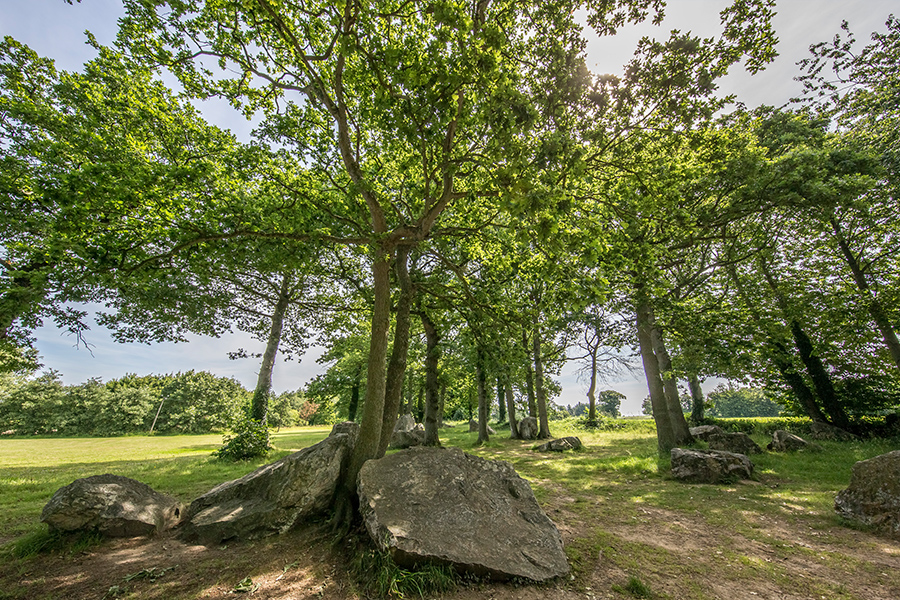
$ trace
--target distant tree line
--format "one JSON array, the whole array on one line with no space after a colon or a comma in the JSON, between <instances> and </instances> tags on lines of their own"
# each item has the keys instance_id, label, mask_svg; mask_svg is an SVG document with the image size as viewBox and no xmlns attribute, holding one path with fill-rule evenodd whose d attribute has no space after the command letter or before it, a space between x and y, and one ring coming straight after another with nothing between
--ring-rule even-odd
<instances>
[{"instance_id":1,"label":"distant tree line","mask_svg":"<svg viewBox=\"0 0 900 600\"><path fill-rule=\"evenodd\" d=\"M233 378L220 377L204 371L172 374L139 376L132 374L103 383L97 378L75 385L64 385L56 372L51 371L30 379L7 376L0 379L0 431L6 435L72 435L105 436L152 432L165 433L204 433L224 431L233 428L250 409L252 394ZM270 397L269 426L282 427L334 421L333 409L307 401L301 392L288 392Z\"/></svg>"}]
</instances>

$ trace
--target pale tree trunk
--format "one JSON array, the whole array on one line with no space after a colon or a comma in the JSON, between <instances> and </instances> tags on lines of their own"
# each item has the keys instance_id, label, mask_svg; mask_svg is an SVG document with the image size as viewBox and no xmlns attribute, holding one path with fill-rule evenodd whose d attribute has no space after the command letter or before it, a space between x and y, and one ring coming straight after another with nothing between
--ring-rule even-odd
<instances>
[{"instance_id":1,"label":"pale tree trunk","mask_svg":"<svg viewBox=\"0 0 900 600\"><path fill-rule=\"evenodd\" d=\"M660 372L658 360L653 349L651 330L652 326L652 316L647 299L639 298L636 303L636 328L642 362L648 387L653 417L657 428L658 448L660 454L664 455L677 446L675 434L671 422Z\"/></svg>"},{"instance_id":2,"label":"pale tree trunk","mask_svg":"<svg viewBox=\"0 0 900 600\"><path fill-rule=\"evenodd\" d=\"M484 354L482 349L479 344L476 349L476 370L478 401L478 436L476 444L481 445L489 441L489 435L487 430L489 418L489 405L486 382L485 361Z\"/></svg>"},{"instance_id":3,"label":"pale tree trunk","mask_svg":"<svg viewBox=\"0 0 900 600\"><path fill-rule=\"evenodd\" d=\"M873 293L869 285L862 267L857 256L853 253L836 218L832 216L830 221L838 243L839 248L849 267L855 283L866 301L868 310L885 343L896 366L900 369L900 341L887 313Z\"/></svg>"},{"instance_id":4,"label":"pale tree trunk","mask_svg":"<svg viewBox=\"0 0 900 600\"><path fill-rule=\"evenodd\" d=\"M539 422L539 428L538 439L544 439L552 437L549 428L546 393L544 387L542 358L541 353L541 338L537 315L535 312L534 322L535 328L533 336L533 349L535 389Z\"/></svg>"},{"instance_id":5,"label":"pale tree trunk","mask_svg":"<svg viewBox=\"0 0 900 600\"><path fill-rule=\"evenodd\" d=\"M591 423L595 423L597 419L596 412L596 393L597 371L597 350L595 349L590 352L591 366L589 389L588 387L587 396L589 401L588 420Z\"/></svg>"},{"instance_id":6,"label":"pale tree trunk","mask_svg":"<svg viewBox=\"0 0 900 600\"><path fill-rule=\"evenodd\" d=\"M692 400L692 407L691 420L696 424L701 423L705 417L705 403L700 380L697 374L691 373L688 378L688 382Z\"/></svg>"},{"instance_id":7,"label":"pale tree trunk","mask_svg":"<svg viewBox=\"0 0 900 600\"><path fill-rule=\"evenodd\" d=\"M270 330L259 373L258 378L251 405L251 418L261 424L265 425L267 420L268 400L272 384L272 375L275 361L283 329L284 316L290 301L290 277L286 274L282 274L282 280L280 285L278 298L272 314Z\"/></svg>"},{"instance_id":8,"label":"pale tree trunk","mask_svg":"<svg viewBox=\"0 0 900 600\"><path fill-rule=\"evenodd\" d=\"M384 410L378 457L383 456L388 448L401 405L403 384L407 363L410 323L410 314L413 291L408 269L409 246L399 246L396 251L395 269L400 289L400 293L397 304L393 347L386 375L386 386Z\"/></svg>"},{"instance_id":9,"label":"pale tree trunk","mask_svg":"<svg viewBox=\"0 0 900 600\"><path fill-rule=\"evenodd\" d=\"M651 342L659 364L659 369L662 379L667 408L670 416L670 421L675 441L679 445L689 444L694 441L685 418L677 387L677 382L672 371L672 363L663 339L661 329L656 325L652 307L650 305Z\"/></svg>"},{"instance_id":10,"label":"pale tree trunk","mask_svg":"<svg viewBox=\"0 0 900 600\"><path fill-rule=\"evenodd\" d=\"M534 381L532 361L530 348L531 344L527 331L523 327L523 348L525 352L526 360L526 390L528 402L528 408L529 416L534 418L538 417L537 401L535 395Z\"/></svg>"},{"instance_id":11,"label":"pale tree trunk","mask_svg":"<svg viewBox=\"0 0 900 600\"><path fill-rule=\"evenodd\" d=\"M435 325L425 312L420 312L420 318L426 338L425 373L425 408L424 412L425 446L440 446L439 436L440 418L439 414L441 410L438 392L438 371L440 356L440 336Z\"/></svg>"}]
</instances>

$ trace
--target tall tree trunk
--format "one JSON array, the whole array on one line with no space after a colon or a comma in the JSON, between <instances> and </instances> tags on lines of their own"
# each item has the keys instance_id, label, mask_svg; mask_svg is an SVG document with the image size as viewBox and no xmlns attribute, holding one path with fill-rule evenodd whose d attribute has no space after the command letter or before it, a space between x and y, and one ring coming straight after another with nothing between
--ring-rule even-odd
<instances>
[{"instance_id":1,"label":"tall tree trunk","mask_svg":"<svg viewBox=\"0 0 900 600\"><path fill-rule=\"evenodd\" d=\"M426 338L425 373L425 413L424 417L425 437L424 446L440 446L439 436L440 418L439 414L441 409L438 392L438 371L440 356L440 337L436 327L424 311L420 313L420 318Z\"/></svg>"},{"instance_id":2,"label":"tall tree trunk","mask_svg":"<svg viewBox=\"0 0 900 600\"><path fill-rule=\"evenodd\" d=\"M730 277L736 288L741 299L759 330L765 334L770 355L777 369L800 403L809 418L816 422L827 422L826 417L819 407L812 391L799 373L795 370L791 355L785 344L772 333L767 331L761 316L747 296L740 278L733 264L729 264L727 268Z\"/></svg>"},{"instance_id":3,"label":"tall tree trunk","mask_svg":"<svg viewBox=\"0 0 900 600\"><path fill-rule=\"evenodd\" d=\"M801 359L809 375L818 396L826 413L834 425L847 431L851 426L849 419L837 398L830 376L827 372L821 359L815 352L812 342L801 326L797 318L793 316L789 306L764 258L760 256L758 263L764 277L775 297L785 320L789 322L790 330Z\"/></svg>"},{"instance_id":4,"label":"tall tree trunk","mask_svg":"<svg viewBox=\"0 0 900 600\"><path fill-rule=\"evenodd\" d=\"M840 249L850 269L853 279L865 300L869 311L896 366L900 369L900 341L887 313L872 292L858 258L852 251L836 218L832 216L830 221Z\"/></svg>"},{"instance_id":5,"label":"tall tree trunk","mask_svg":"<svg viewBox=\"0 0 900 600\"><path fill-rule=\"evenodd\" d=\"M538 417L537 403L535 395L534 380L531 353L531 343L527 331L523 328L522 336L523 338L523 348L525 352L526 360L526 391L527 395L529 416L534 418Z\"/></svg>"},{"instance_id":6,"label":"tall tree trunk","mask_svg":"<svg viewBox=\"0 0 900 600\"><path fill-rule=\"evenodd\" d=\"M397 305L393 347L386 375L386 383L385 402L381 435L378 457L383 456L388 447L399 412L401 402L404 377L406 369L409 341L410 319L413 291L408 269L409 246L398 246L396 252L395 269L400 289Z\"/></svg>"},{"instance_id":7,"label":"tall tree trunk","mask_svg":"<svg viewBox=\"0 0 900 600\"><path fill-rule=\"evenodd\" d=\"M659 367L659 363L653 348L651 331L652 327L652 315L648 301L639 295L635 306L637 334L642 362L648 387L652 412L657 429L658 447L660 455L664 455L677 446L675 434L671 422Z\"/></svg>"},{"instance_id":8,"label":"tall tree trunk","mask_svg":"<svg viewBox=\"0 0 900 600\"><path fill-rule=\"evenodd\" d=\"M547 401L544 385L542 357L541 352L541 338L537 315L535 312L534 323L535 327L533 337L534 378L539 424L539 428L538 439L544 439L552 437L549 428Z\"/></svg>"},{"instance_id":9,"label":"tall tree trunk","mask_svg":"<svg viewBox=\"0 0 900 600\"><path fill-rule=\"evenodd\" d=\"M666 404L670 417L670 422L676 445L686 445L694 441L685 418L677 387L677 383L672 370L672 363L663 339L661 330L655 321L652 305L648 305L649 311L651 341L659 366L659 371L662 378Z\"/></svg>"},{"instance_id":10,"label":"tall tree trunk","mask_svg":"<svg viewBox=\"0 0 900 600\"><path fill-rule=\"evenodd\" d=\"M476 370L478 401L478 436L476 444L481 445L489 441L489 436L487 428L490 415L489 408L489 403L487 391L487 381L484 352L479 344L476 348Z\"/></svg>"},{"instance_id":11,"label":"tall tree trunk","mask_svg":"<svg viewBox=\"0 0 900 600\"><path fill-rule=\"evenodd\" d=\"M696 424L701 423L705 417L705 402L699 378L696 373L691 373L688 378L688 382L692 400L692 405L691 420Z\"/></svg>"},{"instance_id":12,"label":"tall tree trunk","mask_svg":"<svg viewBox=\"0 0 900 600\"><path fill-rule=\"evenodd\" d=\"M357 368L351 387L351 393L348 408L348 420L352 422L356 420L360 397L361 382L362 374L362 368L361 366Z\"/></svg>"},{"instance_id":13,"label":"tall tree trunk","mask_svg":"<svg viewBox=\"0 0 900 600\"><path fill-rule=\"evenodd\" d=\"M383 419L386 379L386 364L391 307L390 253L377 247L372 266L374 301L371 325L370 347L367 368L367 384L362 416L357 441L351 454L347 470L342 476L340 488L335 507L335 523L344 526L349 523L353 516L353 509L357 500L356 485L358 475L363 463L378 456Z\"/></svg>"},{"instance_id":14,"label":"tall tree trunk","mask_svg":"<svg viewBox=\"0 0 900 600\"><path fill-rule=\"evenodd\" d=\"M589 387L587 392L587 396L589 401L588 406L588 423L596 423L597 419L596 410L596 394L597 372L597 349L592 349L590 353L591 364L590 381Z\"/></svg>"},{"instance_id":15,"label":"tall tree trunk","mask_svg":"<svg viewBox=\"0 0 900 600\"><path fill-rule=\"evenodd\" d=\"M267 420L268 400L272 385L272 373L283 329L284 316L290 301L290 276L284 272L279 289L279 294L271 318L271 325L266 347L264 352L256 386L251 405L251 418L265 426Z\"/></svg>"},{"instance_id":16,"label":"tall tree trunk","mask_svg":"<svg viewBox=\"0 0 900 600\"><path fill-rule=\"evenodd\" d=\"M501 423L505 422L506 418L506 413L504 384L502 379L499 375L497 378L497 388L498 410L498 422Z\"/></svg>"},{"instance_id":17,"label":"tall tree trunk","mask_svg":"<svg viewBox=\"0 0 900 600\"><path fill-rule=\"evenodd\" d=\"M414 380L413 370L407 369L406 380L406 403L405 414L413 414L415 407L415 396L413 388Z\"/></svg>"},{"instance_id":18,"label":"tall tree trunk","mask_svg":"<svg viewBox=\"0 0 900 600\"><path fill-rule=\"evenodd\" d=\"M830 376L827 372L821 359L815 352L811 341L797 321L793 320L791 324L791 330L802 360L812 380L818 396L822 401L823 407L830 417L833 424L842 429L848 430L852 427L848 416L837 398Z\"/></svg>"},{"instance_id":19,"label":"tall tree trunk","mask_svg":"<svg viewBox=\"0 0 900 600\"><path fill-rule=\"evenodd\" d=\"M505 385L504 384L506 406L509 420L510 434L511 439L520 439L518 428L518 423L516 415L516 409L512 385L508 371L504 371Z\"/></svg>"}]
</instances>

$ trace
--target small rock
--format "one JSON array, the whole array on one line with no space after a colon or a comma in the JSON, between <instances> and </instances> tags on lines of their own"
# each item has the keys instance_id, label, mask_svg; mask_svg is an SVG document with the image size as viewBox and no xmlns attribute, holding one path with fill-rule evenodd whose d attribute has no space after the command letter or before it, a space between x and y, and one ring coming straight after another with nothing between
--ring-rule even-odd
<instances>
[{"instance_id":1,"label":"small rock","mask_svg":"<svg viewBox=\"0 0 900 600\"><path fill-rule=\"evenodd\" d=\"M568 450L577 450L583 447L582 443L578 437L570 436L549 441L536 447L534 450L544 452L549 451L562 452Z\"/></svg>"},{"instance_id":2,"label":"small rock","mask_svg":"<svg viewBox=\"0 0 900 600\"><path fill-rule=\"evenodd\" d=\"M711 450L719 450L739 454L753 454L762 453L762 448L745 433L740 432L732 433L725 432L718 434L708 434L707 441Z\"/></svg>"},{"instance_id":3,"label":"small rock","mask_svg":"<svg viewBox=\"0 0 900 600\"><path fill-rule=\"evenodd\" d=\"M695 438L702 441L708 441L708 436L715 434L722 434L726 432L721 427L714 425L700 425L689 429L690 434Z\"/></svg>"},{"instance_id":4,"label":"small rock","mask_svg":"<svg viewBox=\"0 0 900 600\"><path fill-rule=\"evenodd\" d=\"M359 479L360 510L370 536L381 549L389 551L397 563L403 566L429 562L449 565L464 573L501 579L517 577L540 581L569 574L569 569L558 530L537 504L529 484L517 474L509 463L487 460L466 454L460 450L419 447L399 452L364 463Z\"/></svg>"},{"instance_id":5,"label":"small rock","mask_svg":"<svg viewBox=\"0 0 900 600\"><path fill-rule=\"evenodd\" d=\"M716 450L704 450L673 448L671 452L671 472L673 477L682 481L698 483L716 483L731 482L737 479L750 479L753 471L753 465L746 455Z\"/></svg>"},{"instance_id":6,"label":"small rock","mask_svg":"<svg viewBox=\"0 0 900 600\"><path fill-rule=\"evenodd\" d=\"M96 530L109 537L133 537L157 533L173 527L179 522L184 506L174 498L160 493L143 483L129 478L110 474L105 474L79 479L57 491L41 512L41 521L47 523L52 530L67 531Z\"/></svg>"},{"instance_id":7,"label":"small rock","mask_svg":"<svg viewBox=\"0 0 900 600\"><path fill-rule=\"evenodd\" d=\"M479 428L478 422L473 419L470 419L469 424L469 431L470 433L474 432L478 432ZM490 435L494 435L496 432L489 426L487 426L487 433Z\"/></svg>"},{"instance_id":8,"label":"small rock","mask_svg":"<svg viewBox=\"0 0 900 600\"><path fill-rule=\"evenodd\" d=\"M818 445L810 443L798 436L785 430L776 430L773 434L773 440L767 445L767 449L771 451L784 452L789 452L807 449L821 449Z\"/></svg>"},{"instance_id":9,"label":"small rock","mask_svg":"<svg viewBox=\"0 0 900 600\"><path fill-rule=\"evenodd\" d=\"M813 422L811 426L811 437L816 440L837 441L854 441L859 439L857 436L844 430L827 423L819 422Z\"/></svg>"},{"instance_id":10,"label":"small rock","mask_svg":"<svg viewBox=\"0 0 900 600\"><path fill-rule=\"evenodd\" d=\"M894 535L900 534L900 449L853 464L850 486L837 494L834 505L835 511L841 516L849 520L872 526L887 533Z\"/></svg>"}]
</instances>

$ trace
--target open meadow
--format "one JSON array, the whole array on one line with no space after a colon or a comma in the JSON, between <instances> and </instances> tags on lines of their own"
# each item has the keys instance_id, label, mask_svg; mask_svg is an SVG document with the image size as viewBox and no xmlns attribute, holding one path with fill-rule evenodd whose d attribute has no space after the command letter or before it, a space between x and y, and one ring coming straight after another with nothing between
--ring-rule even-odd
<instances>
[{"instance_id":1,"label":"open meadow","mask_svg":"<svg viewBox=\"0 0 900 600\"><path fill-rule=\"evenodd\" d=\"M806 599L887 600L900 597L900 541L843 524L833 512L834 495L848 485L852 463L897 449L896 441L822 442L822 452L754 455L755 480L728 485L687 485L669 478L668 461L658 459L652 421L623 421L625 429L589 432L565 422L552 424L555 436L578 435L586 445L584 451L562 454L533 452L533 442L514 441L502 430L485 447L473 448L477 435L459 427L442 430L441 442L486 458L508 460L531 484L540 503L561 532L572 569L571 578L539 586L475 581L443 582L444 591L423 594L455 599L510 598ZM55 490L79 477L108 472L135 478L186 503L215 485L251 471L265 462L225 463L209 456L221 441L220 435L0 439L0 599L235 598L245 593L255 598L287 599L322 598L344 599L373 597L386 569L371 570L377 562L359 538L338 542L324 523L260 541L210 547L185 545L169 533L147 539L55 542L53 550L32 553L49 539L38 519L42 508ZM269 461L324 439L328 426L285 429L272 435L278 451ZM418 597L417 589L426 584L407 572L393 571L394 589L408 597ZM768 439L753 436L763 447Z\"/></svg>"}]
</instances>

